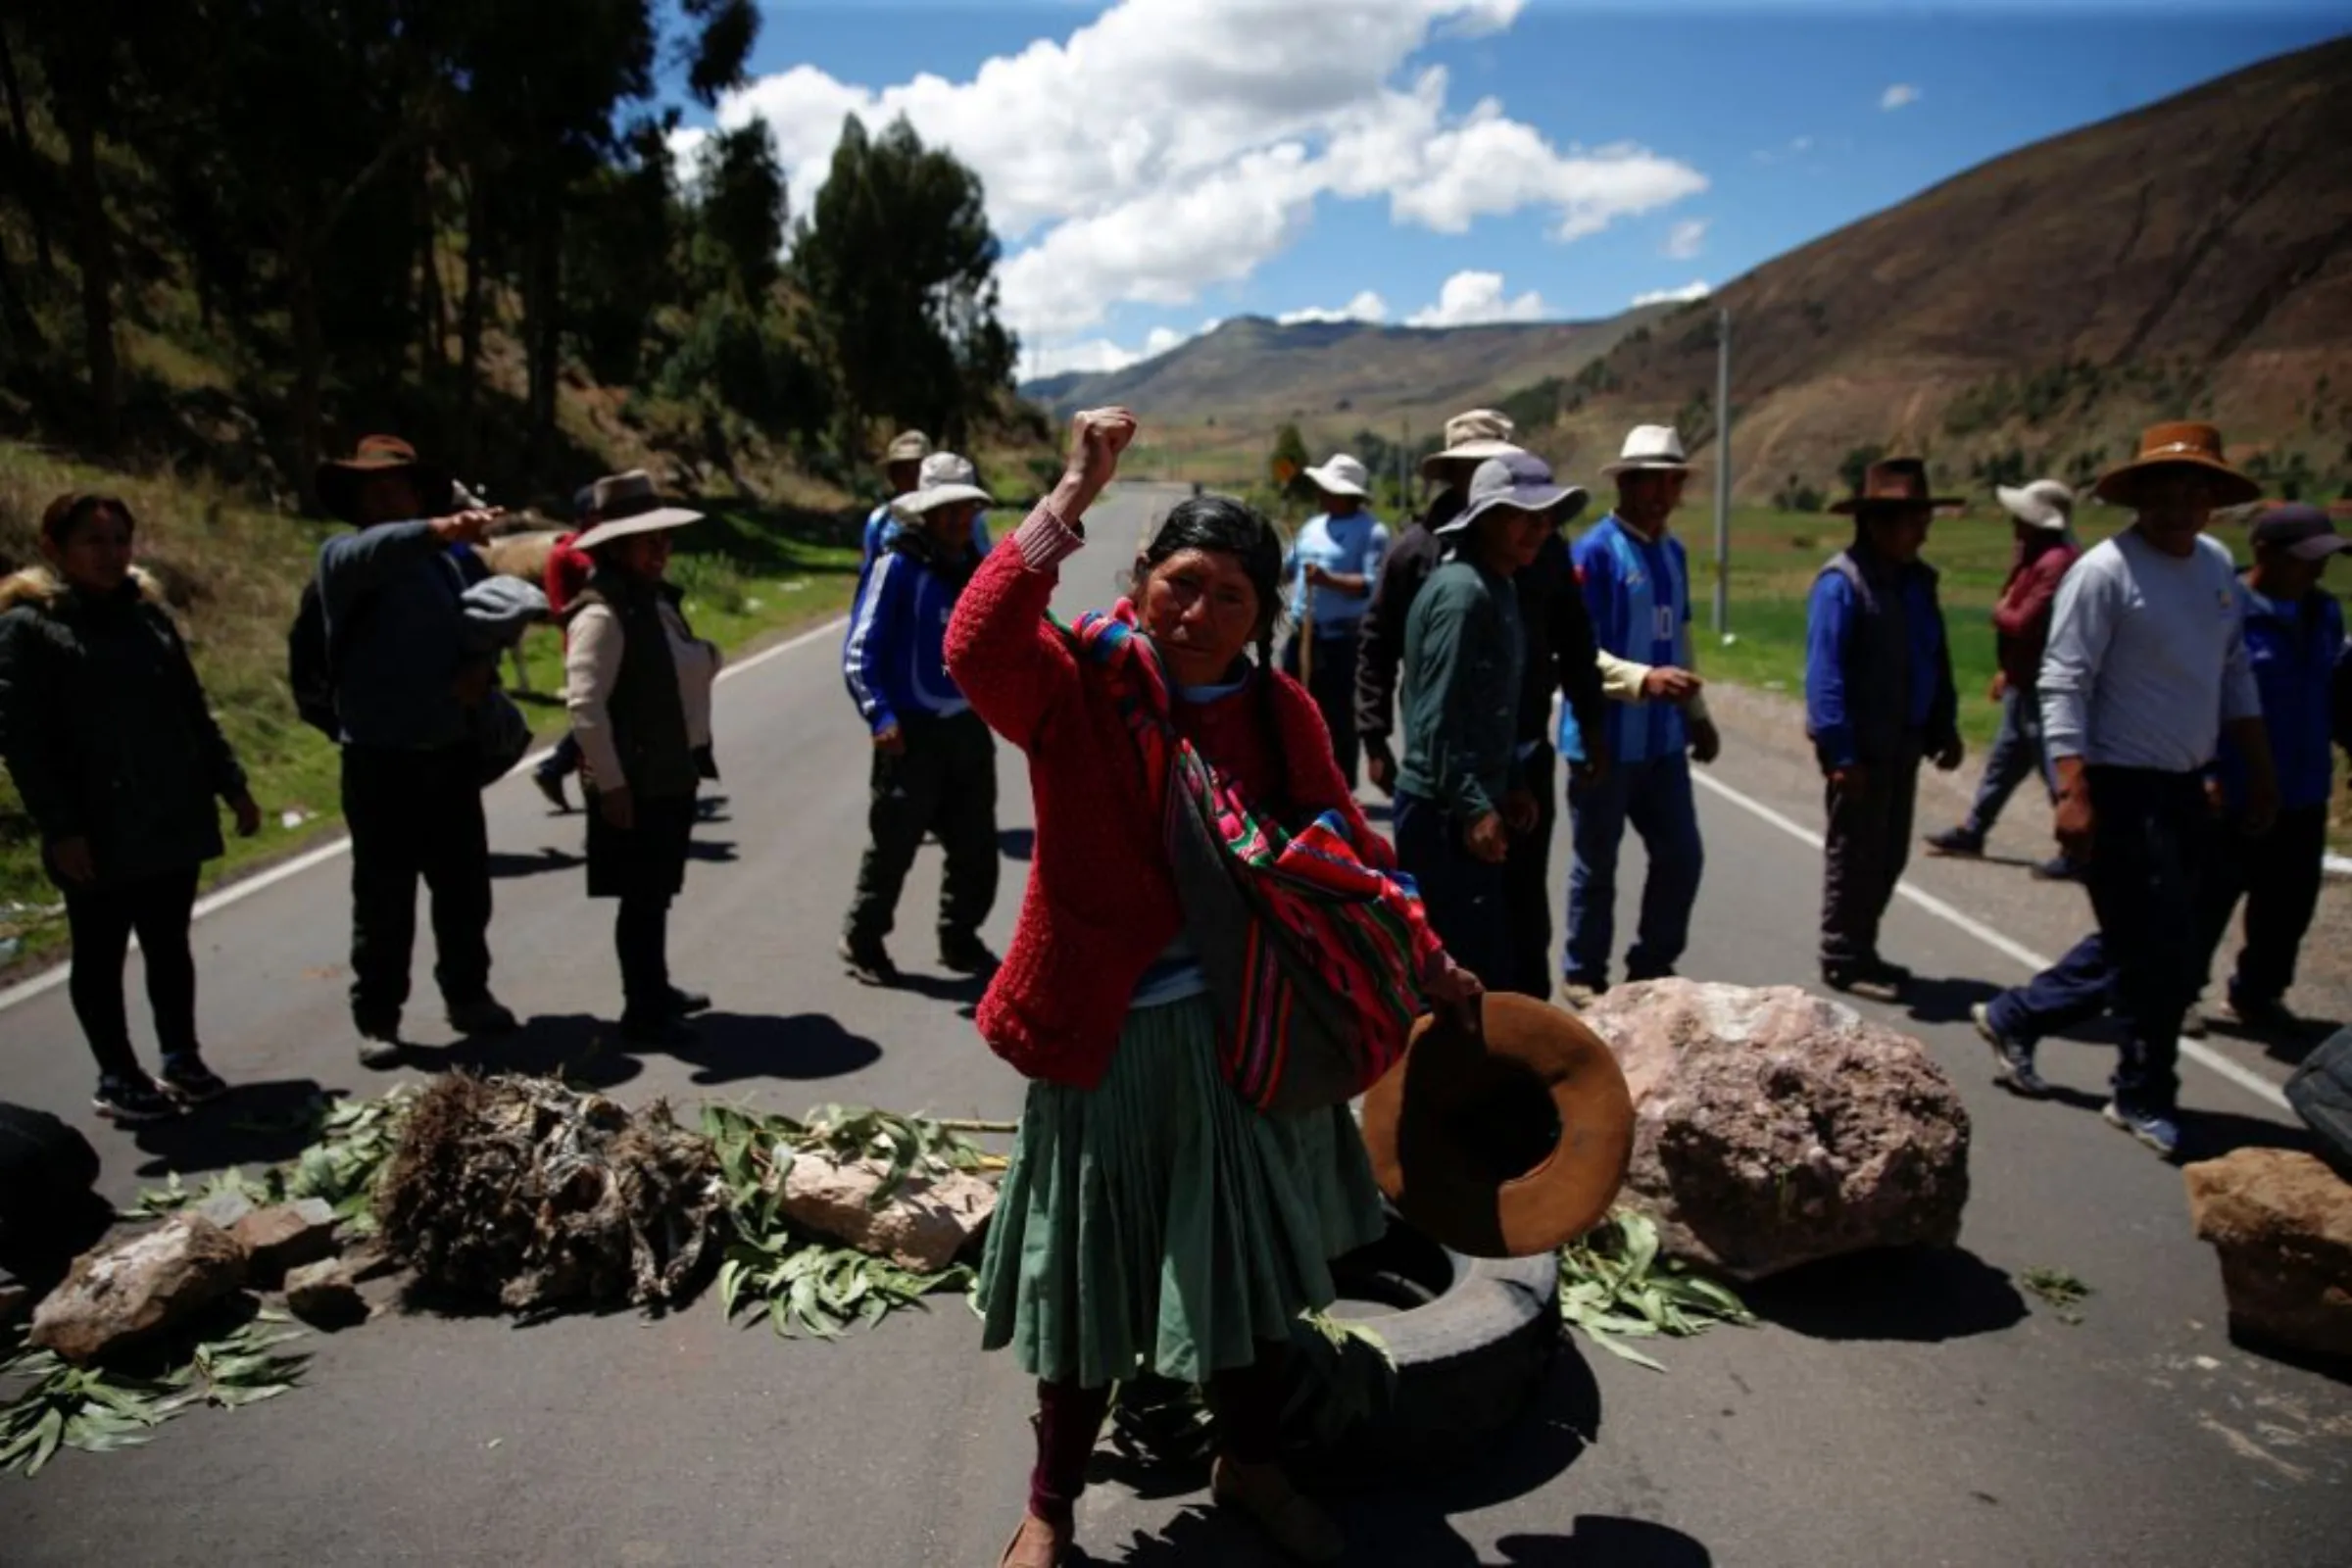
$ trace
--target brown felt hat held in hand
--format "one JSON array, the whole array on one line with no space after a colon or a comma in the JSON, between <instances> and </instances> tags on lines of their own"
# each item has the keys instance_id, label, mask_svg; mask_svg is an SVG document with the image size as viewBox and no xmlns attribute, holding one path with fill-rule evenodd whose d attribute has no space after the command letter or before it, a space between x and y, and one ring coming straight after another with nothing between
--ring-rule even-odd
<instances>
[{"instance_id":1,"label":"brown felt hat held in hand","mask_svg":"<svg viewBox=\"0 0 2352 1568\"><path fill-rule=\"evenodd\" d=\"M1365 1098L1362 1125L1376 1179L1406 1221L1448 1248L1478 1257L1531 1256L1549 1251L1583 1234L1605 1217L1625 1178L1633 1144L1634 1110L1624 1076L1607 1045L1578 1017L1532 998L1491 992L1483 1000L1484 1040L1474 1039L1433 1015L1421 1021L1404 1057Z\"/></svg>"}]
</instances>

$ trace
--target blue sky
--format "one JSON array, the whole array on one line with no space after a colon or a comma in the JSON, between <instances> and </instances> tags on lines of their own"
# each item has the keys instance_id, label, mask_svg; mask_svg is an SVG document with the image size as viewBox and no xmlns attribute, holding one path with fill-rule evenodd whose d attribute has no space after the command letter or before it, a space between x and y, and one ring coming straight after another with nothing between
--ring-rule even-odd
<instances>
[{"instance_id":1,"label":"blue sky","mask_svg":"<svg viewBox=\"0 0 2352 1568\"><path fill-rule=\"evenodd\" d=\"M949 144L983 173L1004 250L1004 310L1027 346L1026 371L1108 368L1235 315L1337 310L1393 322L1603 317L1652 293L1723 283L1783 252L2017 146L2154 101L2213 76L2345 31L2343 6L2293 4L1885 7L1848 4L1578 5L1559 0L1121 0L1117 5L769 1L750 89L720 107L721 119L768 118L803 199L820 175L843 113L908 113L926 139Z\"/></svg>"}]
</instances>

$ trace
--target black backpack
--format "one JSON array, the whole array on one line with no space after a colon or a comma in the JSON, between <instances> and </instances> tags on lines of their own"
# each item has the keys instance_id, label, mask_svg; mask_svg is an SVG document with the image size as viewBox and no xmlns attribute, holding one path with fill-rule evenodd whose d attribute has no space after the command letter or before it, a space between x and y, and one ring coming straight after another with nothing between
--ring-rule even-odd
<instances>
[{"instance_id":1,"label":"black backpack","mask_svg":"<svg viewBox=\"0 0 2352 1568\"><path fill-rule=\"evenodd\" d=\"M334 662L320 589L315 572L303 589L297 614L288 633L288 682L296 711L304 721L333 740L340 740L341 728L335 705Z\"/></svg>"},{"instance_id":2,"label":"black backpack","mask_svg":"<svg viewBox=\"0 0 2352 1568\"><path fill-rule=\"evenodd\" d=\"M2352 1028L2341 1029L2312 1051L2285 1085L2285 1096L2296 1112L2317 1133L2320 1154L2340 1173L2352 1180Z\"/></svg>"}]
</instances>

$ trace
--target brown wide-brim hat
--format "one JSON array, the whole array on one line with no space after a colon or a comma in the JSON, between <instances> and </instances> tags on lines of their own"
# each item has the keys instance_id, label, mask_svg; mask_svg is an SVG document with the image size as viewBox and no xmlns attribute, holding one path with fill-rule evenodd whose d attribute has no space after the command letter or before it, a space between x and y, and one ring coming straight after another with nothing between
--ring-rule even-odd
<instances>
[{"instance_id":1,"label":"brown wide-brim hat","mask_svg":"<svg viewBox=\"0 0 2352 1568\"><path fill-rule=\"evenodd\" d=\"M2261 497L2261 485L2229 464L2225 456L2221 434L2216 426L2204 422L2179 421L2152 425L2142 433L2137 457L2101 476L2093 492L2100 500L2135 509L2147 475L2162 468L2189 466L2206 470L2215 481L2219 495L2216 507L2242 505Z\"/></svg>"},{"instance_id":2,"label":"brown wide-brim hat","mask_svg":"<svg viewBox=\"0 0 2352 1568\"><path fill-rule=\"evenodd\" d=\"M1925 460L1913 458L1892 458L1867 466L1859 493L1835 503L1829 510L1838 514L1859 515L1894 507L1925 506L1939 509L1961 506L1961 498L1933 496Z\"/></svg>"},{"instance_id":3,"label":"brown wide-brim hat","mask_svg":"<svg viewBox=\"0 0 2352 1568\"><path fill-rule=\"evenodd\" d=\"M419 505L426 514L437 514L447 509L451 484L447 471L420 459L411 444L396 436L376 434L361 438L351 458L324 460L315 472L314 487L321 505L334 516L356 522L357 501L361 486L371 476L404 472L412 476L417 489Z\"/></svg>"},{"instance_id":4,"label":"brown wide-brim hat","mask_svg":"<svg viewBox=\"0 0 2352 1568\"><path fill-rule=\"evenodd\" d=\"M1483 1041L1434 1016L1419 1023L1403 1059L1366 1095L1361 1121L1376 1179L1406 1221L1448 1248L1478 1257L1533 1256L1555 1250L1604 1219L1624 1180L1633 1147L1634 1113L1628 1087L1612 1052L1580 1018L1533 998L1490 992L1483 1001Z\"/></svg>"}]
</instances>

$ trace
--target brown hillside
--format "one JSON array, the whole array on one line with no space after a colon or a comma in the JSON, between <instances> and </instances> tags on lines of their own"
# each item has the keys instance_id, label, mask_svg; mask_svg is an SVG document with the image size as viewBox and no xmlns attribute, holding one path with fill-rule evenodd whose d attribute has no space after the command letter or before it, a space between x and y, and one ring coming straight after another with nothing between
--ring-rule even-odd
<instances>
[{"instance_id":1,"label":"brown hillside","mask_svg":"<svg viewBox=\"0 0 2352 1568\"><path fill-rule=\"evenodd\" d=\"M1729 307L1735 327L1734 458L1740 493L1760 499L1794 477L1828 491L1847 451L1865 443L1928 450L1946 482L1982 481L2017 467L2082 474L2113 459L2146 418L2186 413L2218 419L2235 451L2277 480L2301 469L2305 491L2352 479L2352 38L2259 65L2137 112L2006 155L1777 260L1619 346L1596 371L1606 388L1574 403L1558 435L1582 457L1603 448L1631 419L1683 415L1693 440L1713 425L1714 307Z\"/></svg>"}]
</instances>

